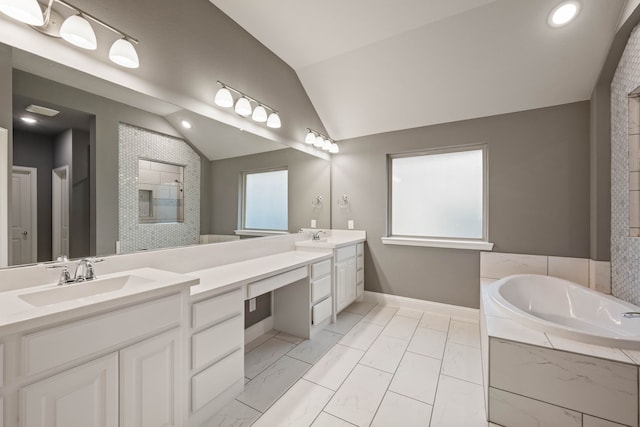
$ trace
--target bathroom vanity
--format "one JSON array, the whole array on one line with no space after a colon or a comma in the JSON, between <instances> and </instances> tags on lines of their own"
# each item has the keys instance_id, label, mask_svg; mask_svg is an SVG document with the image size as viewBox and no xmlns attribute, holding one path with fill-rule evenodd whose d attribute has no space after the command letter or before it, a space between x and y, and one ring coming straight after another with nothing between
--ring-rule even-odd
<instances>
[{"instance_id":1,"label":"bathroom vanity","mask_svg":"<svg viewBox=\"0 0 640 427\"><path fill-rule=\"evenodd\" d=\"M62 286L53 285L52 274L40 266L0 271L0 284L23 280L25 287L14 286L0 293L0 381L0 427L79 426L199 426L244 390L244 301L271 292L273 328L308 340L329 324L336 313L336 298L343 302L357 295L358 267L362 268L362 246L364 231L332 241L327 240L310 248L302 235L281 236L253 241L241 241L111 257L97 267L98 280Z\"/></svg>"}]
</instances>

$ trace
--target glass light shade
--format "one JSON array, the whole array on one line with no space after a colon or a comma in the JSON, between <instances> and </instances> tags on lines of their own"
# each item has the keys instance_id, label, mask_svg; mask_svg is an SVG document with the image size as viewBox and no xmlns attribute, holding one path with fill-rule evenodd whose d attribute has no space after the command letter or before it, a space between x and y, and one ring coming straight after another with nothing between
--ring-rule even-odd
<instances>
[{"instance_id":1,"label":"glass light shade","mask_svg":"<svg viewBox=\"0 0 640 427\"><path fill-rule=\"evenodd\" d=\"M216 94L214 101L216 105L227 108L233 106L234 102L230 90L225 87L221 87Z\"/></svg>"},{"instance_id":2,"label":"glass light shade","mask_svg":"<svg viewBox=\"0 0 640 427\"><path fill-rule=\"evenodd\" d=\"M560 27L566 25L575 19L580 9L580 3L576 1L569 1L561 4L554 8L549 16L548 23L553 27Z\"/></svg>"},{"instance_id":3,"label":"glass light shade","mask_svg":"<svg viewBox=\"0 0 640 427\"><path fill-rule=\"evenodd\" d=\"M328 140L324 140L324 142L322 146L322 149L326 151L329 151L332 145L332 143L331 141L327 139Z\"/></svg>"},{"instance_id":4,"label":"glass light shade","mask_svg":"<svg viewBox=\"0 0 640 427\"><path fill-rule=\"evenodd\" d=\"M181 123L182 127L187 129L191 129L192 127L191 123L190 122L186 120L182 120Z\"/></svg>"},{"instance_id":5,"label":"glass light shade","mask_svg":"<svg viewBox=\"0 0 640 427\"><path fill-rule=\"evenodd\" d=\"M42 11L37 0L0 0L0 12L12 18L24 23L35 26L40 26L44 25L44 19Z\"/></svg>"},{"instance_id":6,"label":"glass light shade","mask_svg":"<svg viewBox=\"0 0 640 427\"><path fill-rule=\"evenodd\" d=\"M272 112L269 116L267 122L267 126L271 128L280 128L281 126L281 122L278 113L274 112Z\"/></svg>"},{"instance_id":7,"label":"glass light shade","mask_svg":"<svg viewBox=\"0 0 640 427\"><path fill-rule=\"evenodd\" d=\"M240 115L244 117L249 117L252 113L252 108L250 102L247 98L243 97L241 97L236 101L235 108L235 112Z\"/></svg>"},{"instance_id":8,"label":"glass light shade","mask_svg":"<svg viewBox=\"0 0 640 427\"><path fill-rule=\"evenodd\" d=\"M78 47L89 50L95 50L97 46L96 36L94 31L89 22L84 18L79 15L72 15L64 21L60 29L60 36L68 42Z\"/></svg>"},{"instance_id":9,"label":"glass light shade","mask_svg":"<svg viewBox=\"0 0 640 427\"><path fill-rule=\"evenodd\" d=\"M335 154L339 153L339 148L337 144L338 143L332 143L329 152L333 154Z\"/></svg>"},{"instance_id":10,"label":"glass light shade","mask_svg":"<svg viewBox=\"0 0 640 427\"><path fill-rule=\"evenodd\" d=\"M309 131L310 132L306 135L305 140L304 142L307 144L311 144L315 143L316 139L316 135L313 132Z\"/></svg>"},{"instance_id":11,"label":"glass light shade","mask_svg":"<svg viewBox=\"0 0 640 427\"><path fill-rule=\"evenodd\" d=\"M252 118L254 121L262 123L267 121L267 114L266 110L262 105L258 105L254 110L252 114Z\"/></svg>"},{"instance_id":12,"label":"glass light shade","mask_svg":"<svg viewBox=\"0 0 640 427\"><path fill-rule=\"evenodd\" d=\"M128 68L139 68L139 59L136 50L131 42L123 38L115 41L109 51L109 57L111 61L121 66Z\"/></svg>"},{"instance_id":13,"label":"glass light shade","mask_svg":"<svg viewBox=\"0 0 640 427\"><path fill-rule=\"evenodd\" d=\"M317 136L314 143L313 144L314 147L320 148L322 147L324 143L324 139L320 136Z\"/></svg>"}]
</instances>

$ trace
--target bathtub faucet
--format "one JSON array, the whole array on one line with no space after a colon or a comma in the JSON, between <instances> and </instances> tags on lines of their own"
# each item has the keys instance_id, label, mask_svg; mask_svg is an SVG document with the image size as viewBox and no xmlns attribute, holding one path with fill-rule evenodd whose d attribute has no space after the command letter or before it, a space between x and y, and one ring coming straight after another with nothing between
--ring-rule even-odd
<instances>
[{"instance_id":1,"label":"bathtub faucet","mask_svg":"<svg viewBox=\"0 0 640 427\"><path fill-rule=\"evenodd\" d=\"M625 312L621 314L623 315L622 316L626 318L636 318L640 317L640 312Z\"/></svg>"}]
</instances>

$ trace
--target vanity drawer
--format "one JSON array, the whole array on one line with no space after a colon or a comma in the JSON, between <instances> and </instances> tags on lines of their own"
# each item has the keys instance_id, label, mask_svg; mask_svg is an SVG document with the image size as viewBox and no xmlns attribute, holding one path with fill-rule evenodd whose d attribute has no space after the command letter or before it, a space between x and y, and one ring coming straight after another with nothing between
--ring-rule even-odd
<instances>
[{"instance_id":1,"label":"vanity drawer","mask_svg":"<svg viewBox=\"0 0 640 427\"><path fill-rule=\"evenodd\" d=\"M363 282L364 278L364 272L361 268L360 270L357 270L356 275L356 284L359 284Z\"/></svg>"},{"instance_id":2,"label":"vanity drawer","mask_svg":"<svg viewBox=\"0 0 640 427\"><path fill-rule=\"evenodd\" d=\"M325 320L331 316L332 308L332 298L330 297L319 303L313 306L312 311L312 324L316 325L321 323Z\"/></svg>"},{"instance_id":3,"label":"vanity drawer","mask_svg":"<svg viewBox=\"0 0 640 427\"><path fill-rule=\"evenodd\" d=\"M244 327L242 315L238 315L219 324L193 335L192 340L192 369L196 370L221 357L233 351L242 347L244 334Z\"/></svg>"},{"instance_id":4,"label":"vanity drawer","mask_svg":"<svg viewBox=\"0 0 640 427\"><path fill-rule=\"evenodd\" d=\"M247 298L253 298L284 286L295 282L308 276L308 268L305 266L258 281L247 285Z\"/></svg>"},{"instance_id":5,"label":"vanity drawer","mask_svg":"<svg viewBox=\"0 0 640 427\"><path fill-rule=\"evenodd\" d=\"M24 375L31 375L93 354L105 350L141 336L172 326L180 322L182 317L182 300L181 295L173 295L135 306L91 318L68 323L64 325L26 335L22 339L23 365Z\"/></svg>"},{"instance_id":6,"label":"vanity drawer","mask_svg":"<svg viewBox=\"0 0 640 427\"><path fill-rule=\"evenodd\" d=\"M312 282L311 286L311 290L312 300L314 303L331 294L331 276L327 276L323 278Z\"/></svg>"},{"instance_id":7,"label":"vanity drawer","mask_svg":"<svg viewBox=\"0 0 640 427\"><path fill-rule=\"evenodd\" d=\"M191 403L193 412L197 411L231 386L237 381L242 380L244 376L243 357L243 351L240 349L236 351L192 378L191 386L192 390Z\"/></svg>"},{"instance_id":8,"label":"vanity drawer","mask_svg":"<svg viewBox=\"0 0 640 427\"><path fill-rule=\"evenodd\" d=\"M357 255L359 256L363 255L364 245L364 243L359 243L356 245Z\"/></svg>"},{"instance_id":9,"label":"vanity drawer","mask_svg":"<svg viewBox=\"0 0 640 427\"><path fill-rule=\"evenodd\" d=\"M331 260L328 260L321 262L311 265L311 278L316 279L326 275L330 274L331 270Z\"/></svg>"},{"instance_id":10,"label":"vanity drawer","mask_svg":"<svg viewBox=\"0 0 640 427\"><path fill-rule=\"evenodd\" d=\"M363 268L364 264L364 260L362 255L358 255L360 256L357 256L356 264L356 268L359 270Z\"/></svg>"},{"instance_id":11,"label":"vanity drawer","mask_svg":"<svg viewBox=\"0 0 640 427\"><path fill-rule=\"evenodd\" d=\"M355 245L351 245L346 247L340 248L336 250L336 262L340 262L356 256L356 247Z\"/></svg>"},{"instance_id":12,"label":"vanity drawer","mask_svg":"<svg viewBox=\"0 0 640 427\"><path fill-rule=\"evenodd\" d=\"M213 324L223 319L231 317L237 314L242 314L244 301L241 288L239 288L230 292L222 294L200 302L194 303L192 307L192 328L196 329L209 324Z\"/></svg>"}]
</instances>

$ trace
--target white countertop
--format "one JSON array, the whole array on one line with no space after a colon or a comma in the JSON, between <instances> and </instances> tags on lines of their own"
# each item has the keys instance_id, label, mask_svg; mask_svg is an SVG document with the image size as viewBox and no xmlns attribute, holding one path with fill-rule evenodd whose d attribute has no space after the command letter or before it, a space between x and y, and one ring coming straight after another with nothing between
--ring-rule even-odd
<instances>
[{"instance_id":1,"label":"white countertop","mask_svg":"<svg viewBox=\"0 0 640 427\"><path fill-rule=\"evenodd\" d=\"M232 285L245 284L309 264L332 258L330 252L325 253L300 250L296 250L220 266L196 271L187 274L200 279L201 284L191 287L191 297Z\"/></svg>"},{"instance_id":2,"label":"white countertop","mask_svg":"<svg viewBox=\"0 0 640 427\"><path fill-rule=\"evenodd\" d=\"M106 310L120 307L124 304L132 303L183 290L198 283L198 279L192 276L174 273L152 268L141 268L128 271L100 276L94 281L69 284L58 287L56 283L14 290L0 293L0 335L14 332L20 329L44 326L56 322L93 314L100 310ZM58 291L67 292L74 292L112 279L123 278L129 275L134 279L115 289L80 297L76 297L48 304L34 305L28 302L29 298L36 299L43 295L47 298L47 294L54 297Z\"/></svg>"},{"instance_id":3,"label":"white countertop","mask_svg":"<svg viewBox=\"0 0 640 427\"><path fill-rule=\"evenodd\" d=\"M310 238L306 240L299 241L295 243L296 247L301 248L308 248L333 249L366 241L366 232L362 230L327 230L325 235L321 235L320 241L315 241ZM320 230L312 229L303 229L304 232L309 234L313 232L317 232Z\"/></svg>"}]
</instances>

